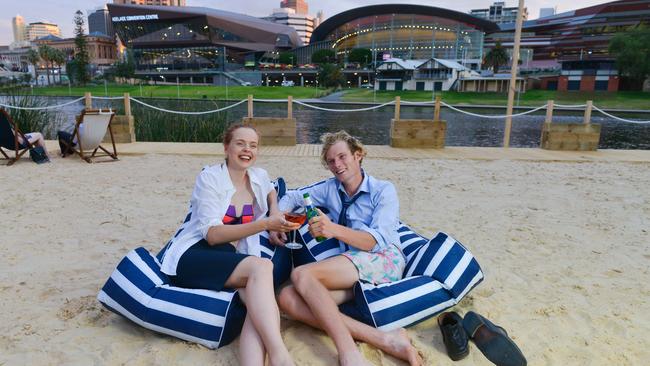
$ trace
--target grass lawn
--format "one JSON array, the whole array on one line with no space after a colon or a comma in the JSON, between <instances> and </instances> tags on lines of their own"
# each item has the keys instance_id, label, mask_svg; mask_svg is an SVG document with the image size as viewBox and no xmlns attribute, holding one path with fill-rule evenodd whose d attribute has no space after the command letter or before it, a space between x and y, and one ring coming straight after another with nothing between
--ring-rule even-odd
<instances>
[{"instance_id":1,"label":"grass lawn","mask_svg":"<svg viewBox=\"0 0 650 366\"><path fill-rule=\"evenodd\" d=\"M328 94L332 90L303 87L270 87L238 86L229 87L221 86L206 86L198 85L186 86L182 85L178 87L174 85L145 85L141 87L137 85L131 85L109 84L106 88L102 85L69 88L65 86L39 87L33 89L34 95L59 96L83 96L85 92L90 92L95 96L122 96L126 91L133 97L149 97L172 98L192 98L225 99L237 100L246 99L248 94L252 94L255 98L266 99L285 99L290 95L297 99L308 98L317 98ZM27 88L20 92L26 94L31 93L31 89Z\"/></svg>"},{"instance_id":2,"label":"grass lawn","mask_svg":"<svg viewBox=\"0 0 650 366\"><path fill-rule=\"evenodd\" d=\"M333 90L304 87L275 87L235 86L231 87L195 85L190 86L154 85L133 86L129 85L109 84L105 90L104 85L68 88L67 86L39 87L32 90L35 95L61 96L83 96L87 90L96 96L121 96L128 91L132 97L187 98L229 99L234 100L246 99L249 93L260 99L285 99L290 95L296 99L317 98L329 94ZM586 100L593 100L596 106L610 108L650 110L650 92L562 92L542 90L531 90L519 95L519 105L540 106L550 99L554 100L556 104L584 104ZM341 99L346 102L387 102L399 95L403 101L432 101L432 93L427 91L376 91L365 89L347 89ZM437 92L446 103L455 104L484 105L496 105L505 106L507 102L507 94L503 93L445 92ZM28 87L20 92L26 94L32 93Z\"/></svg>"},{"instance_id":3,"label":"grass lawn","mask_svg":"<svg viewBox=\"0 0 650 366\"><path fill-rule=\"evenodd\" d=\"M519 105L540 106L550 99L557 104L583 104L588 100L593 100L595 105L600 107L630 109L643 109L650 110L650 92L617 92L613 93L603 92L562 92L542 90L531 90L519 95ZM432 101L432 91L377 91L375 96L373 90L363 89L349 89L342 98L346 102L372 102L374 98L378 102L385 102L394 100L396 96L400 96L401 100L412 101ZM451 104L490 105L500 105L505 106L507 102L507 93L482 93L468 92L464 93L454 92L438 92L444 102ZM515 105L517 104L515 96Z\"/></svg>"}]
</instances>

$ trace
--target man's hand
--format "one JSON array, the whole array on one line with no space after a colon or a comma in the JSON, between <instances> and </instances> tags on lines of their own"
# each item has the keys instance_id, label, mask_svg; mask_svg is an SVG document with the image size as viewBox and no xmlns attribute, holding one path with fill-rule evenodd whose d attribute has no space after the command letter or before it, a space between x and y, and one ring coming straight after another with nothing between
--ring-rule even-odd
<instances>
[{"instance_id":1,"label":"man's hand","mask_svg":"<svg viewBox=\"0 0 650 366\"><path fill-rule=\"evenodd\" d=\"M341 226L332 222L327 215L324 214L320 209L316 208L319 215L312 217L309 221L309 230L313 238L319 237L332 238L337 236L338 230Z\"/></svg>"},{"instance_id":2,"label":"man's hand","mask_svg":"<svg viewBox=\"0 0 650 366\"><path fill-rule=\"evenodd\" d=\"M269 234L269 241L273 244L277 246L284 246L284 244L287 240L287 236L286 233L274 231L270 231Z\"/></svg>"}]
</instances>

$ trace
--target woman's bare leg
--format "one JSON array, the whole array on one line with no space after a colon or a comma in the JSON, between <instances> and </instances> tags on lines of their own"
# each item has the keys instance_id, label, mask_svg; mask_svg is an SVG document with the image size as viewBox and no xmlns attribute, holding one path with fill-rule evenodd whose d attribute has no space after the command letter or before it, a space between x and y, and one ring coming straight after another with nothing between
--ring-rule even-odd
<instances>
[{"instance_id":1,"label":"woman's bare leg","mask_svg":"<svg viewBox=\"0 0 650 366\"><path fill-rule=\"evenodd\" d=\"M264 365L266 357L266 353L262 339L255 328L249 315L247 315L241 333L239 343L239 348L240 364L244 366L255 366Z\"/></svg>"},{"instance_id":2,"label":"woman's bare leg","mask_svg":"<svg viewBox=\"0 0 650 366\"><path fill-rule=\"evenodd\" d=\"M291 357L281 337L279 311L275 298L273 279L273 265L270 260L249 256L240 262L224 285L229 288L243 288L249 318L268 353L271 365L294 365Z\"/></svg>"}]
</instances>

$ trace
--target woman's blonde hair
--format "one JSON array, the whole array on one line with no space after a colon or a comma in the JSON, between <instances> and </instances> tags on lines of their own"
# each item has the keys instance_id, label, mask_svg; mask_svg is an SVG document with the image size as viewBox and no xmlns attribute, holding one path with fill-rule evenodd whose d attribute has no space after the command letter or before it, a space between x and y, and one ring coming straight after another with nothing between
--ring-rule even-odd
<instances>
[{"instance_id":1,"label":"woman's blonde hair","mask_svg":"<svg viewBox=\"0 0 650 366\"><path fill-rule=\"evenodd\" d=\"M250 129L254 131L258 137L258 143L260 139L261 141L261 136L260 134L254 126L239 123L231 125L224 133L223 138L223 144L226 145L230 144L232 140L235 131L241 128L246 128Z\"/></svg>"},{"instance_id":2,"label":"woman's blonde hair","mask_svg":"<svg viewBox=\"0 0 650 366\"><path fill-rule=\"evenodd\" d=\"M363 159L366 155L367 151L359 139L351 135L343 130L333 133L326 133L321 136L322 147L321 156L321 162L324 167L328 168L326 157L327 152L331 146L340 141L344 141L348 146L352 154L359 152L361 157L360 164L362 163Z\"/></svg>"}]
</instances>

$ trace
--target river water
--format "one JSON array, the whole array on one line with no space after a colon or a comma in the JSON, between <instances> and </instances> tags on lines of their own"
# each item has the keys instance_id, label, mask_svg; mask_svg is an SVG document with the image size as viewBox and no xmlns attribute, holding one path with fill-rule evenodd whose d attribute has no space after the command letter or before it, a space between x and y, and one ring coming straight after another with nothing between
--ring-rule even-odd
<instances>
[{"instance_id":1,"label":"river water","mask_svg":"<svg viewBox=\"0 0 650 366\"><path fill-rule=\"evenodd\" d=\"M297 140L298 144L319 143L319 137L322 133L336 131L343 129L356 136L360 137L365 144L374 145L388 145L390 141L389 131L391 119L394 115L394 106L388 106L370 111L354 112L328 112L313 109L293 104L293 115L297 120ZM445 108L441 109L441 118L447 122L446 146L459 146L502 147L505 123L503 119L493 119L471 116ZM594 110L592 114L592 123L601 124L600 149L650 149L650 124L636 124L621 122L605 116ZM513 118L510 147L539 147L545 109L532 114ZM286 116L286 103L273 103L255 102L253 115L261 117L279 117ZM401 119L432 119L433 107L408 106L403 104L401 110ZM554 123L582 123L583 111L556 111L554 115ZM60 116L59 120L70 123L83 107L83 100L57 110ZM237 121L247 114L247 107L245 103L229 110L226 116L229 122ZM104 107L123 108L121 100L112 101L95 99L92 104L96 107ZM316 104L321 107L335 109L355 109L368 107L368 105L344 104L329 104ZM473 113L489 115L504 115L506 110L493 108L479 109L465 109ZM223 106L222 102L216 103L197 100L195 110L208 110ZM617 112L611 112L618 117L630 119L650 120L650 114L636 114ZM51 105L61 104L77 98L66 97L43 97ZM163 105L167 108L176 109L169 106L174 101L165 100L145 99L148 104ZM132 108L147 108L132 102Z\"/></svg>"}]
</instances>

